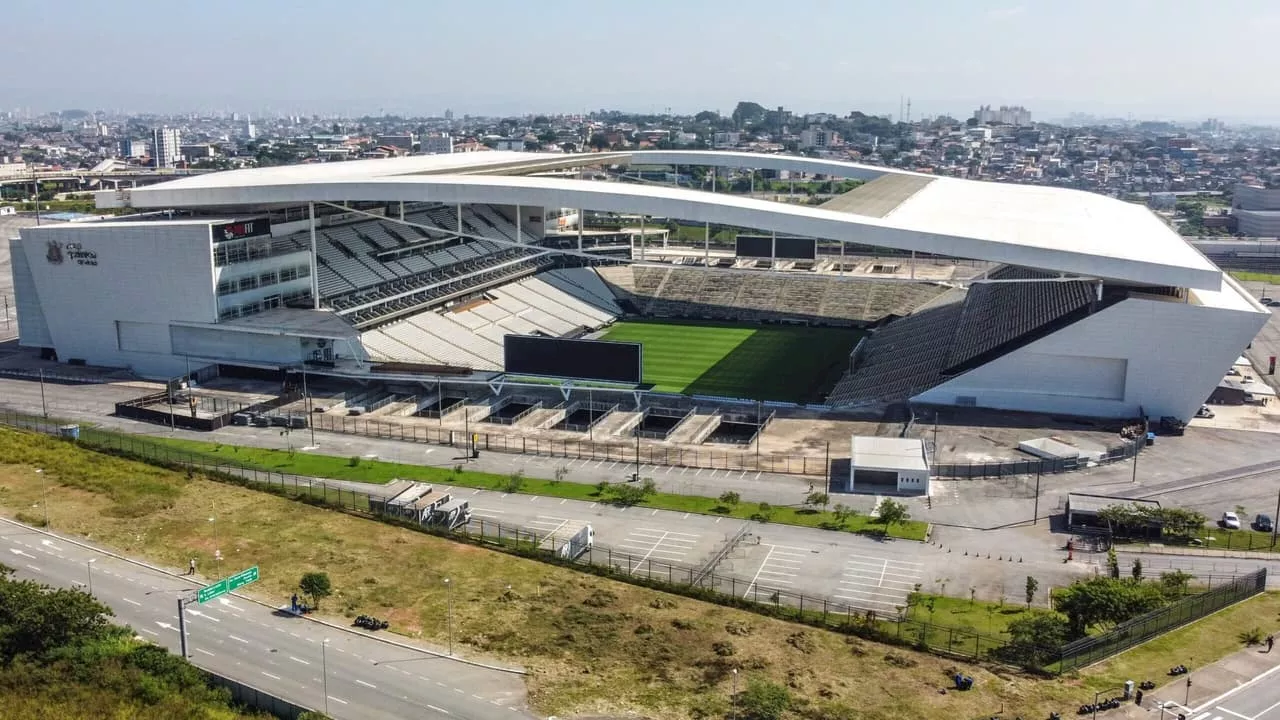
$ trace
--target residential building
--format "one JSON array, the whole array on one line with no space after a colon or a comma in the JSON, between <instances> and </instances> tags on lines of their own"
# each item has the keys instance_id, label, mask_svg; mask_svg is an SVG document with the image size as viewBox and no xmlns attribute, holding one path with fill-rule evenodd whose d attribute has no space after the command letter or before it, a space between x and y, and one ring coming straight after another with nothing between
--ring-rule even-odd
<instances>
[{"instance_id":1,"label":"residential building","mask_svg":"<svg viewBox=\"0 0 1280 720\"><path fill-rule=\"evenodd\" d=\"M801 131L799 144L802 149L815 149L820 150L829 148L840 144L840 137L838 133L834 131L826 129L820 126L814 125L805 130Z\"/></svg>"},{"instance_id":2,"label":"residential building","mask_svg":"<svg viewBox=\"0 0 1280 720\"><path fill-rule=\"evenodd\" d=\"M420 152L424 154L448 154L454 152L453 139L450 134L435 134L422 137L420 144Z\"/></svg>"},{"instance_id":3,"label":"residential building","mask_svg":"<svg viewBox=\"0 0 1280 720\"><path fill-rule=\"evenodd\" d=\"M181 134L179 129L162 126L153 130L152 156L155 167L159 168L166 167L174 167L179 161L181 157Z\"/></svg>"},{"instance_id":4,"label":"residential building","mask_svg":"<svg viewBox=\"0 0 1280 720\"><path fill-rule=\"evenodd\" d=\"M1000 106L998 110L993 110L990 105L985 105L976 110L973 117L981 124L1001 124L1019 126L1031 124L1031 113L1022 106Z\"/></svg>"}]
</instances>

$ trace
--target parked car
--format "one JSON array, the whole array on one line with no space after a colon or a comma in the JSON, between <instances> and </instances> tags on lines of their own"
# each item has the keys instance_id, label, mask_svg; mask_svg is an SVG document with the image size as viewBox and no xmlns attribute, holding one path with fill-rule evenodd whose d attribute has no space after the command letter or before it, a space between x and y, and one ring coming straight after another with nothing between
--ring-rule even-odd
<instances>
[{"instance_id":1,"label":"parked car","mask_svg":"<svg viewBox=\"0 0 1280 720\"><path fill-rule=\"evenodd\" d=\"M1215 414L1211 408L1207 405L1202 405L1196 413L1196 418L1210 419L1214 418Z\"/></svg>"},{"instance_id":2,"label":"parked car","mask_svg":"<svg viewBox=\"0 0 1280 720\"><path fill-rule=\"evenodd\" d=\"M1224 512L1220 521L1219 524L1223 529L1238 530L1242 527L1238 515L1234 512Z\"/></svg>"},{"instance_id":3,"label":"parked car","mask_svg":"<svg viewBox=\"0 0 1280 720\"><path fill-rule=\"evenodd\" d=\"M1272 518L1266 514L1259 514L1254 517L1252 524L1253 529L1262 532L1272 532L1274 529L1274 524Z\"/></svg>"}]
</instances>

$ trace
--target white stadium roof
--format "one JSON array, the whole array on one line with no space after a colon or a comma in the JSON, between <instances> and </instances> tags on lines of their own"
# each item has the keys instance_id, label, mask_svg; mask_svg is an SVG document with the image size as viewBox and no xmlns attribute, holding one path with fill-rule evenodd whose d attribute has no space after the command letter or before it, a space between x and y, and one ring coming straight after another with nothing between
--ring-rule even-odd
<instances>
[{"instance_id":1,"label":"white stadium roof","mask_svg":"<svg viewBox=\"0 0 1280 720\"><path fill-rule=\"evenodd\" d=\"M1102 278L1218 291L1223 287L1222 272L1145 207L1082 191L944 178L852 163L792 156L700 151L636 151L578 155L493 152L451 154L250 169L193 176L130 191L98 193L99 206L168 209L360 201L475 203L579 208L659 216L1004 263ZM878 197L877 211L860 215L857 203L843 203L844 211L673 187L521 175L588 164L691 165L787 170L872 180L891 175L905 178L894 186L901 196Z\"/></svg>"}]
</instances>

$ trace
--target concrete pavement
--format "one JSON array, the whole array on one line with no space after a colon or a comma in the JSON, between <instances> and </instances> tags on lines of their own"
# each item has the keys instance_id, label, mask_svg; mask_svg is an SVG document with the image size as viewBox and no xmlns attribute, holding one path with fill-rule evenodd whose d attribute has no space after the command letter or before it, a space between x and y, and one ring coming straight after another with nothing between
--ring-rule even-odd
<instances>
[{"instance_id":1,"label":"concrete pavement","mask_svg":"<svg viewBox=\"0 0 1280 720\"><path fill-rule=\"evenodd\" d=\"M1280 648L1268 653L1264 646L1243 649L1210 665L1194 668L1194 659L1170 659L1170 665L1182 662L1193 667L1192 674L1174 679L1165 678L1166 684L1146 694L1142 707L1131 704L1124 706L1123 717L1131 719L1165 717L1172 719L1182 715L1188 720L1280 720L1280 683L1274 682L1280 670ZM1192 684L1187 685L1188 676Z\"/></svg>"},{"instance_id":2,"label":"concrete pavement","mask_svg":"<svg viewBox=\"0 0 1280 720\"><path fill-rule=\"evenodd\" d=\"M226 596L205 605L188 604L185 617L188 632L190 660L196 665L338 719L465 718L475 720L533 718L525 708L525 687L519 675L476 667L281 612L240 597ZM116 558L97 549L0 518L0 561L16 569L18 577L61 587L92 587L92 593L144 639L179 652L177 598L191 595L201 584Z\"/></svg>"}]
</instances>

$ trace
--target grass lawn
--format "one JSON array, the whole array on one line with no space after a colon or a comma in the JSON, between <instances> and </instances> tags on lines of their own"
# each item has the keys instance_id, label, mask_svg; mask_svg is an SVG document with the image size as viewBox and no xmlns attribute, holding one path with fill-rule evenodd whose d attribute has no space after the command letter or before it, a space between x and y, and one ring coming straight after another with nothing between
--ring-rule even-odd
<instances>
[{"instance_id":1,"label":"grass lawn","mask_svg":"<svg viewBox=\"0 0 1280 720\"><path fill-rule=\"evenodd\" d=\"M356 462L349 458L211 443L192 440L130 435L82 428L83 441L124 448L146 455L166 455L175 451L205 463L227 463L261 470L306 476L378 483L385 483L397 478L449 485L596 502L602 499L596 486L556 480L521 477L515 479L509 475L402 464L362 459ZM654 492L637 504L654 509L710 514L745 519L762 512L758 503L722 504L715 498ZM860 532L878 533L885 527L864 515L853 516L840 524L833 513L812 508L774 506L764 513L770 522ZM924 540L927 527L925 522L909 521L887 529L890 536L912 540Z\"/></svg>"},{"instance_id":2,"label":"grass lawn","mask_svg":"<svg viewBox=\"0 0 1280 720\"><path fill-rule=\"evenodd\" d=\"M992 708L1005 707L1007 716L1045 717L1051 709L1066 714L1116 679L1159 677L1172 660L1194 654L1196 665L1236 649L1233 634L1246 625L1273 631L1280 598L1266 595L1074 676L1045 680L882 645L622 583L297 503L275 496L102 455L49 438L0 429L0 513L29 513L44 497L37 466L46 470L53 528L175 568L194 555L212 575L258 563L262 579L251 590L269 602L285 602L303 571L327 571L336 592L321 605L323 615L351 617L362 612L390 619L393 631L442 643L448 634L444 577L452 579L454 638L462 653L491 655L529 668L530 700L540 713L574 716L643 716L679 720L728 716L734 668L739 668L739 689L756 680L789 687L793 718L866 718L878 720L950 720L991 716ZM976 678L973 691L940 693L956 668ZM216 547L227 558L219 568L211 558Z\"/></svg>"},{"instance_id":3,"label":"grass lawn","mask_svg":"<svg viewBox=\"0 0 1280 720\"><path fill-rule=\"evenodd\" d=\"M961 628L988 635L998 636L1006 632L1009 624L1023 615L1027 608L1021 605L976 601L965 598L920 593L918 602L909 609L908 618L950 627ZM966 590L958 585L955 590L961 592ZM930 601L933 605L933 611L929 612Z\"/></svg>"},{"instance_id":4,"label":"grass lawn","mask_svg":"<svg viewBox=\"0 0 1280 720\"><path fill-rule=\"evenodd\" d=\"M765 326L663 321L630 321L616 323L605 336L605 340L643 343L644 381L655 385L658 391L801 402L818 401L847 366L849 353L863 333L848 329L769 325Z\"/></svg>"},{"instance_id":5,"label":"grass lawn","mask_svg":"<svg viewBox=\"0 0 1280 720\"><path fill-rule=\"evenodd\" d=\"M1230 271L1230 274L1238 280L1243 281L1263 282L1269 284L1280 284L1280 274L1275 274L1244 271Z\"/></svg>"}]
</instances>

